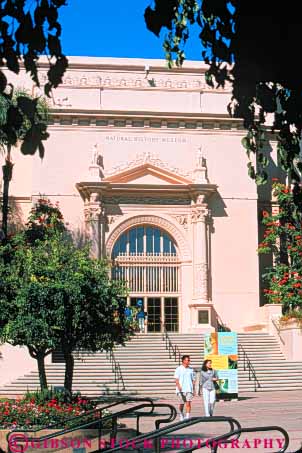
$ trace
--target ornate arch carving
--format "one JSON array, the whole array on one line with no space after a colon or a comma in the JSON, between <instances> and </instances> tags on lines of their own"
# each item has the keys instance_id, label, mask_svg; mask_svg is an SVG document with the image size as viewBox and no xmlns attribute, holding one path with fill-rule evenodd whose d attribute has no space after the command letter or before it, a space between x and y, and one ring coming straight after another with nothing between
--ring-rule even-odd
<instances>
[{"instance_id":1,"label":"ornate arch carving","mask_svg":"<svg viewBox=\"0 0 302 453\"><path fill-rule=\"evenodd\" d=\"M115 243L118 238L122 234L131 227L138 226L142 224L146 224L156 226L164 230L172 236L176 243L181 261L187 261L191 260L191 255L186 238L184 236L175 220L164 215L159 216L154 214L146 214L142 215L134 215L123 217L119 223L115 227L109 236L106 243L106 247L107 255L111 257L112 250Z\"/></svg>"}]
</instances>

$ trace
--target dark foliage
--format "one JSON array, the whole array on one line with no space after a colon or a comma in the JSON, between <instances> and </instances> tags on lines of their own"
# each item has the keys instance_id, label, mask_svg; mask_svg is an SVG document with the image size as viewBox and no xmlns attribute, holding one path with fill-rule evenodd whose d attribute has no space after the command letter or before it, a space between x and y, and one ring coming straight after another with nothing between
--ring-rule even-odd
<instances>
[{"instance_id":1,"label":"dark foliage","mask_svg":"<svg viewBox=\"0 0 302 453\"><path fill-rule=\"evenodd\" d=\"M286 173L293 188L294 200L296 204L301 203L301 181L300 140L302 125L302 84L297 62L300 57L300 33L302 20L297 8L297 3L291 2L276 8L276 2L256 0L252 2L236 0L155 0L153 9L149 7L145 12L145 19L148 28L158 36L162 28L166 27L169 31L164 42L165 55L172 66L174 56L177 65L181 65L185 59L184 46L189 37L191 24L197 23L200 28L200 43L204 60L210 65L206 75L207 84L212 85L224 86L226 82L232 84L233 90L232 101L228 108L230 115L243 119L244 125L248 132L243 142L249 157L254 154L257 158L257 164L255 169L251 158L248 164L249 174L259 184L265 183L267 179L266 169L268 161L264 151L267 140L267 128L265 124L267 114L271 113L274 117L273 131L277 133L278 149L278 164Z\"/></svg>"}]
</instances>

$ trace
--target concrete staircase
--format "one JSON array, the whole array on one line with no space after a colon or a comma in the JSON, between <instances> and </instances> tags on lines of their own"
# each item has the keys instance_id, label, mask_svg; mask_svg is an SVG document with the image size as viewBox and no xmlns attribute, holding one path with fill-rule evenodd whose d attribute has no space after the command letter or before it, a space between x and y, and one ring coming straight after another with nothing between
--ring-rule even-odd
<instances>
[{"instance_id":1,"label":"concrete staircase","mask_svg":"<svg viewBox=\"0 0 302 453\"><path fill-rule=\"evenodd\" d=\"M247 392L254 391L254 380L249 380L249 373L248 368L244 371L244 350L255 371L256 377L260 385L257 391L291 390L302 389L302 362L297 362L287 361L281 351L278 343L276 339L268 334L264 333L238 333L239 352L238 371L238 378L239 392ZM200 367L203 360L203 341L199 335L175 335L171 334L170 336L172 343L177 344L181 352L190 354L193 367Z\"/></svg>"},{"instance_id":2,"label":"concrete staircase","mask_svg":"<svg viewBox=\"0 0 302 453\"><path fill-rule=\"evenodd\" d=\"M177 363L170 357L160 334L139 334L129 341L125 347L118 347L115 351L115 359L120 365L125 386L125 390L115 382L112 366L104 353L91 354L87 353L76 354L73 389L89 396L96 396L118 392L129 394L135 394L166 397L173 395L175 389L173 376ZM302 389L302 362L292 362L286 361L275 338L264 333L243 333L238 335L239 344L243 347L239 349L239 392L249 392L254 391L254 380L249 380L249 373L243 369L243 348L252 364L260 387L256 391ZM172 343L178 345L180 352L191 356L191 363L194 368L200 368L203 358L203 336L192 334L170 334ZM38 372L34 371L1 388L0 389L0 396L17 395L23 394L28 390L35 390L39 387ZM53 363L46 366L48 381L49 385L62 387L64 379L64 363Z\"/></svg>"}]
</instances>

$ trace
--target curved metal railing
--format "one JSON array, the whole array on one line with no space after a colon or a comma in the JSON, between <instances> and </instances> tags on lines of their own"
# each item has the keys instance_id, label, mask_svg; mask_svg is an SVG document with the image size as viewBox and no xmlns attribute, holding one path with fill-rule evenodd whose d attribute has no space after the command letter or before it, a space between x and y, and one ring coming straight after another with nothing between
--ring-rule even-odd
<instances>
[{"instance_id":1,"label":"curved metal railing","mask_svg":"<svg viewBox=\"0 0 302 453\"><path fill-rule=\"evenodd\" d=\"M181 357L182 355L180 350L178 346L173 344L169 336L165 326L166 325L162 324L163 336L163 341L165 341L166 351L167 349L169 354L169 358L175 357L174 358L174 359L180 366L181 362Z\"/></svg>"},{"instance_id":2,"label":"curved metal railing","mask_svg":"<svg viewBox=\"0 0 302 453\"><path fill-rule=\"evenodd\" d=\"M116 414L123 412L125 409L116 413L104 416L103 415L104 410L109 410L119 405L134 402L140 402L141 404L135 406L127 409L129 412L134 411L144 407L150 407L150 413L153 413L154 409L154 403L152 398L131 398L127 397L118 401L84 413L80 415L71 417L63 421L57 422L41 428L35 429L22 429L18 428L11 431L6 436L8 447L8 452L11 451L10 446L11 444L10 437L13 436L14 442L20 441L21 445L24 440L28 441L41 442L45 440L53 438L85 428L95 427L97 425L101 426L104 419L109 420L114 418ZM28 432L33 436L40 432L46 431L47 430L55 430L57 431L49 435L42 435L39 437L27 437ZM68 428L62 428L63 423L65 427L69 425L71 426ZM18 434L20 435L18 440Z\"/></svg>"},{"instance_id":3,"label":"curved metal railing","mask_svg":"<svg viewBox=\"0 0 302 453\"><path fill-rule=\"evenodd\" d=\"M110 362L112 365L112 371L114 374L114 380L116 384L117 382L117 391L120 392L120 384L121 386L121 390L125 390L125 385L121 369L119 362L115 359L115 355L112 349L108 351L107 352L107 358Z\"/></svg>"},{"instance_id":4,"label":"curved metal railing","mask_svg":"<svg viewBox=\"0 0 302 453\"><path fill-rule=\"evenodd\" d=\"M233 435L238 439L240 435L239 431L241 427L240 423L235 419L231 417L224 417L193 417L187 420L175 423L166 427L152 431L148 433L137 436L127 440L127 445L135 445L135 449L138 450L148 443L154 440L153 449L154 453L159 453L164 450L166 451L167 444L160 442L162 437L175 432L195 425L199 423L228 423L230 428L228 432L220 436L216 436L215 438L208 439L203 442L198 442L198 444L187 449L177 450L182 453L186 451L191 453L195 450L205 447L209 447L209 444L217 438L226 439L226 443L232 442L230 438L237 430L239 432ZM112 453L123 452L125 448L124 444L119 443L117 446L96 450L90 453Z\"/></svg>"},{"instance_id":5,"label":"curved metal railing","mask_svg":"<svg viewBox=\"0 0 302 453\"><path fill-rule=\"evenodd\" d=\"M246 352L241 344L238 345L238 349L239 351L241 350L243 354L243 362L244 370L245 372L247 368L248 369L249 375L249 380L251 381L253 378L254 382L254 391L256 392L258 387L259 388L261 387L260 383L257 378L256 373L252 364Z\"/></svg>"}]
</instances>

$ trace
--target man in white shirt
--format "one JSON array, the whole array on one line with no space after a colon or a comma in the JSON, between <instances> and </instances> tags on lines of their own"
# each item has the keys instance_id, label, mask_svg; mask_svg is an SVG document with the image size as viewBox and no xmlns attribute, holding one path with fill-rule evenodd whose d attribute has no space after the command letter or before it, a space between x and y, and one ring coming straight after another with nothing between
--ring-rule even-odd
<instances>
[{"instance_id":1,"label":"man in white shirt","mask_svg":"<svg viewBox=\"0 0 302 453\"><path fill-rule=\"evenodd\" d=\"M182 365L176 368L174 376L176 384L176 393L178 397L179 401L180 420L183 421L184 419L184 412L183 414L184 404L186 407L186 414L185 418L189 420L191 409L191 402L195 393L195 374L193 368L189 367L190 361L190 356L185 354L182 358Z\"/></svg>"}]
</instances>

